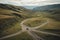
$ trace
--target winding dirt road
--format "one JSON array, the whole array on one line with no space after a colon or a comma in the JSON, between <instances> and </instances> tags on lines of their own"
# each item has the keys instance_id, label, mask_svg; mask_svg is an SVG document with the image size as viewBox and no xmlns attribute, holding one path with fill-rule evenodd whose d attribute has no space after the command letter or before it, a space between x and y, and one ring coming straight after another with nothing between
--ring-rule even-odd
<instances>
[{"instance_id":1,"label":"winding dirt road","mask_svg":"<svg viewBox=\"0 0 60 40\"><path fill-rule=\"evenodd\" d=\"M48 34L58 36L60 36L60 35L52 33L40 31L36 30L37 29L41 27L43 27L43 26L48 24L49 20L48 20L44 23L38 26L32 28L25 25L23 24L26 22L31 19L32 18L24 20L20 23L20 25L22 28L23 29L18 32L10 35L5 36L0 38L0 40L8 38L21 34L23 32L27 31L29 35L33 37L33 40L44 40L44 39L40 37L36 34L34 32L43 33L44 34ZM31 31L35 31L33 32Z\"/></svg>"}]
</instances>

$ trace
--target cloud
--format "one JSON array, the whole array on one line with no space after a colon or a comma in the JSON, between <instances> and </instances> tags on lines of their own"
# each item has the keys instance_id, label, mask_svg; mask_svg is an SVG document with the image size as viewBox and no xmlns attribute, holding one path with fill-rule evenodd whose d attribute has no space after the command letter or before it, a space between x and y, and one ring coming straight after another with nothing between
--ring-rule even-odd
<instances>
[{"instance_id":1,"label":"cloud","mask_svg":"<svg viewBox=\"0 0 60 40\"><path fill-rule=\"evenodd\" d=\"M23 6L41 6L45 5L56 4L60 3L60 0L5 0L7 1L3 0L0 0L0 3L4 3L17 5L20 6L18 5Z\"/></svg>"}]
</instances>

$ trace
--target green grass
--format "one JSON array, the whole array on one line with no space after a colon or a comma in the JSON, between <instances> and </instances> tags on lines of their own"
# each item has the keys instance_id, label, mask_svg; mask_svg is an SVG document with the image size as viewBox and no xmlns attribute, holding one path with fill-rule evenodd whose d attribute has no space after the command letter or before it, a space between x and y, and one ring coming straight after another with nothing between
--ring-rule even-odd
<instances>
[{"instance_id":1,"label":"green grass","mask_svg":"<svg viewBox=\"0 0 60 40\"><path fill-rule=\"evenodd\" d=\"M59 34L60 36L60 29L47 29L43 30L40 31L50 32L52 33Z\"/></svg>"},{"instance_id":2,"label":"green grass","mask_svg":"<svg viewBox=\"0 0 60 40\"><path fill-rule=\"evenodd\" d=\"M44 39L45 40L60 40L60 37L59 36L55 36L46 34L34 32L35 33L40 37Z\"/></svg>"},{"instance_id":3,"label":"green grass","mask_svg":"<svg viewBox=\"0 0 60 40\"><path fill-rule=\"evenodd\" d=\"M24 32L16 36L9 38L3 40L33 40L33 38L26 32Z\"/></svg>"},{"instance_id":4,"label":"green grass","mask_svg":"<svg viewBox=\"0 0 60 40\"><path fill-rule=\"evenodd\" d=\"M37 30L39 30L44 29L42 30L47 29L60 29L60 21L57 21L53 19L47 18L49 19L49 23L42 27Z\"/></svg>"},{"instance_id":5,"label":"green grass","mask_svg":"<svg viewBox=\"0 0 60 40\"><path fill-rule=\"evenodd\" d=\"M0 8L0 37L14 33L15 33L21 30L21 28L20 24L22 20L26 19L28 15L24 13L23 14L23 10L21 13L14 11L6 9ZM19 17L12 14L15 13L22 16L23 17ZM24 12L25 12L25 11L24 10ZM26 11L26 13L27 13L27 12Z\"/></svg>"},{"instance_id":6,"label":"green grass","mask_svg":"<svg viewBox=\"0 0 60 40\"><path fill-rule=\"evenodd\" d=\"M45 18L35 17L37 18L32 18L24 23L25 25L30 27L34 27L38 26L47 21Z\"/></svg>"},{"instance_id":7,"label":"green grass","mask_svg":"<svg viewBox=\"0 0 60 40\"><path fill-rule=\"evenodd\" d=\"M21 20L17 21L15 20L14 22L10 22L6 23L7 21L8 20L3 20L5 21L5 25L3 24L1 24L5 26L1 29L2 33L1 31L0 35L1 33L0 37L3 36L8 35L14 33L15 33L21 30L21 28L20 24ZM12 21L11 19L10 21ZM3 22L2 21L2 23L3 23ZM10 23L10 24L9 25L9 23ZM7 26L7 24L8 24L8 25Z\"/></svg>"}]
</instances>

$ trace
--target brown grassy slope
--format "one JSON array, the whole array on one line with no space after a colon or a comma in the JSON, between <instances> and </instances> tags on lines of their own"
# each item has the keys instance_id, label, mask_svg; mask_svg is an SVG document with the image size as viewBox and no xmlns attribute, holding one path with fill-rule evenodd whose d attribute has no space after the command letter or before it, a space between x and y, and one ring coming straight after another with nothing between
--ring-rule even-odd
<instances>
[{"instance_id":1,"label":"brown grassy slope","mask_svg":"<svg viewBox=\"0 0 60 40\"><path fill-rule=\"evenodd\" d=\"M30 10L29 11L26 9L22 7L18 7L13 5L13 7L12 7L12 5L8 5L6 6L6 4L5 5L3 5L3 7L1 7L1 5L0 5L0 37L17 32L21 30L20 22L24 19L30 16L28 15L29 13L28 12L30 12ZM20 10L21 12L19 12ZM17 10L19 10L17 11ZM10 7L11 7L11 8ZM13 8L13 9L12 9Z\"/></svg>"}]
</instances>

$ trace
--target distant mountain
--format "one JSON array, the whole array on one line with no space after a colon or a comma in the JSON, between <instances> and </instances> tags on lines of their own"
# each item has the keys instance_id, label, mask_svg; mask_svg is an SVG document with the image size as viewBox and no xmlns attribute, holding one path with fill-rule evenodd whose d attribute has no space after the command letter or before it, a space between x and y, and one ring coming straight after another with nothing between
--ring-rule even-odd
<instances>
[{"instance_id":1,"label":"distant mountain","mask_svg":"<svg viewBox=\"0 0 60 40\"><path fill-rule=\"evenodd\" d=\"M44 11L51 10L60 9L60 4L52 4L54 5L50 5L42 6L36 7L32 10L37 11Z\"/></svg>"},{"instance_id":2,"label":"distant mountain","mask_svg":"<svg viewBox=\"0 0 60 40\"><path fill-rule=\"evenodd\" d=\"M23 6L26 8L31 10L36 7L38 6Z\"/></svg>"},{"instance_id":3,"label":"distant mountain","mask_svg":"<svg viewBox=\"0 0 60 40\"><path fill-rule=\"evenodd\" d=\"M45 13L47 15L47 17L55 19L55 20L59 20L60 21L60 4L53 4L53 5L40 6L33 9L33 12L47 12L47 13ZM41 14L41 13L40 13ZM48 15L47 14L48 14Z\"/></svg>"}]
</instances>

